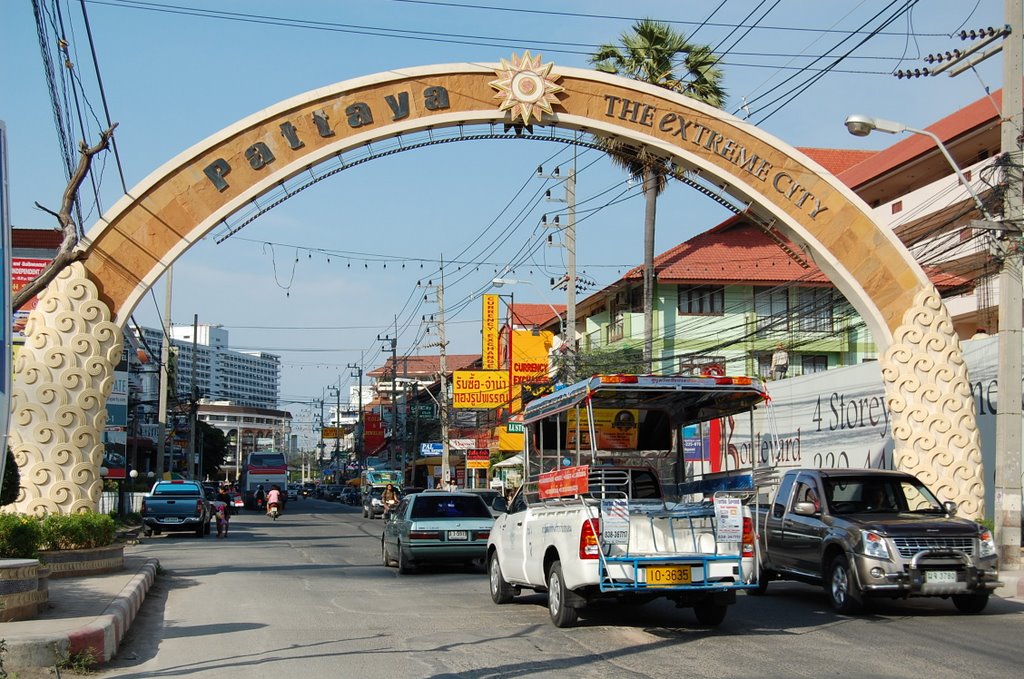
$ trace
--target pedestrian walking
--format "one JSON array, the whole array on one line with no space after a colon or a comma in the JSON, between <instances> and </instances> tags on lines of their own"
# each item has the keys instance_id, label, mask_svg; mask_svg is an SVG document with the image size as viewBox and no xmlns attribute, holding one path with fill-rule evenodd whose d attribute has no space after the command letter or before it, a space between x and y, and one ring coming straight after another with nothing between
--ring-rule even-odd
<instances>
[{"instance_id":1,"label":"pedestrian walking","mask_svg":"<svg viewBox=\"0 0 1024 679\"><path fill-rule=\"evenodd\" d=\"M789 356L783 344L781 343L776 345L776 349L772 356L771 369L773 379L780 379L784 378L788 370Z\"/></svg>"}]
</instances>

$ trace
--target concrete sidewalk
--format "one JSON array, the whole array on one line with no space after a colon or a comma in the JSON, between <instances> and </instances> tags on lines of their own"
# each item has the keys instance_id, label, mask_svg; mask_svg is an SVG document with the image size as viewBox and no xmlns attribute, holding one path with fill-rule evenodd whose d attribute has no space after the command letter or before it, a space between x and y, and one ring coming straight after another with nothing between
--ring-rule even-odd
<instances>
[{"instance_id":1,"label":"concrete sidewalk","mask_svg":"<svg viewBox=\"0 0 1024 679\"><path fill-rule=\"evenodd\" d=\"M159 563L156 559L126 554L123 571L111 574L53 579L49 580L48 608L33 619L13 622L0 623L0 638L6 642L7 650L3 660L4 666L11 669L23 667L52 667L57 662L82 653L90 653L97 662L106 662L113 657L138 611L155 577Z\"/></svg>"}]
</instances>

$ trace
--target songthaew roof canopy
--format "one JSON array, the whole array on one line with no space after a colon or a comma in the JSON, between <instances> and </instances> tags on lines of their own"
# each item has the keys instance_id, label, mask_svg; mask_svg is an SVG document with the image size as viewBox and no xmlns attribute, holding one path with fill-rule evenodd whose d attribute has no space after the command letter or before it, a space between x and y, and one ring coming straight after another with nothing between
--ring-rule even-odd
<instances>
[{"instance_id":1,"label":"songthaew roof canopy","mask_svg":"<svg viewBox=\"0 0 1024 679\"><path fill-rule=\"evenodd\" d=\"M767 398L759 379L746 377L704 376L676 376L598 375L532 401L525 406L523 422L531 423L585 404L589 399L594 409L655 410L666 412L675 424L696 423L745 412Z\"/></svg>"}]
</instances>

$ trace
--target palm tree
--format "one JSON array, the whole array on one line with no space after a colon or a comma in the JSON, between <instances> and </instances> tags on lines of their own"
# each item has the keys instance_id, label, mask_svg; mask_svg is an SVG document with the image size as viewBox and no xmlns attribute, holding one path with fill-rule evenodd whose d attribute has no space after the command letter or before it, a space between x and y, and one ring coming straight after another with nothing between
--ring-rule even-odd
<instances>
[{"instance_id":1,"label":"palm tree","mask_svg":"<svg viewBox=\"0 0 1024 679\"><path fill-rule=\"evenodd\" d=\"M665 88L719 108L724 104L726 93L721 85L722 73L718 67L718 59L709 46L690 44L685 35L665 24L644 18L634 24L630 31L620 35L620 45L607 44L600 46L589 60L600 71L619 75ZM645 200L643 298L644 314L644 337L643 360L648 369L652 371L653 337L654 255L657 196L666 188L668 177L682 171L669 161L652 155L647 149L612 139L602 139L601 144L614 162L628 171L632 177L641 181Z\"/></svg>"}]
</instances>

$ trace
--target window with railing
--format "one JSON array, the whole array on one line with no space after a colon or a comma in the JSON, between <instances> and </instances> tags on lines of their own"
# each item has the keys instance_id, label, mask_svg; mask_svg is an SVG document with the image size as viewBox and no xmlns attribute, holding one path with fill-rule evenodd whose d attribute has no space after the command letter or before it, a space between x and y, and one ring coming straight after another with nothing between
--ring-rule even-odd
<instances>
[{"instance_id":1,"label":"window with railing","mask_svg":"<svg viewBox=\"0 0 1024 679\"><path fill-rule=\"evenodd\" d=\"M643 313L643 286L638 286L633 288L629 292L629 310L634 313Z\"/></svg>"},{"instance_id":2,"label":"window with railing","mask_svg":"<svg viewBox=\"0 0 1024 679\"><path fill-rule=\"evenodd\" d=\"M722 356L694 355L686 355L680 357L677 372L678 374L687 375L699 375L704 374L706 370L713 370L717 369L726 372L726 358Z\"/></svg>"},{"instance_id":3,"label":"window with railing","mask_svg":"<svg viewBox=\"0 0 1024 679\"><path fill-rule=\"evenodd\" d=\"M610 312L611 320L608 327L608 344L622 340L624 336L624 324L625 314L629 309L629 297L628 292L619 292L612 300Z\"/></svg>"},{"instance_id":4,"label":"window with railing","mask_svg":"<svg viewBox=\"0 0 1024 679\"><path fill-rule=\"evenodd\" d=\"M624 314L622 308L617 308L613 314L612 320L608 327L608 344L622 340L624 336Z\"/></svg>"},{"instance_id":5,"label":"window with railing","mask_svg":"<svg viewBox=\"0 0 1024 679\"><path fill-rule=\"evenodd\" d=\"M724 315L724 287L712 285L680 285L677 292L678 298L677 307L680 315Z\"/></svg>"},{"instance_id":6,"label":"window with railing","mask_svg":"<svg viewBox=\"0 0 1024 679\"><path fill-rule=\"evenodd\" d=\"M797 307L795 311L795 319L798 330L802 332L833 333L833 317L836 306L836 300L831 288L799 288L797 292Z\"/></svg>"},{"instance_id":7,"label":"window with railing","mask_svg":"<svg viewBox=\"0 0 1024 679\"><path fill-rule=\"evenodd\" d=\"M764 287L754 286L754 306L756 318L756 335L761 338L776 332L789 330L789 302L788 289L775 287Z\"/></svg>"},{"instance_id":8,"label":"window with railing","mask_svg":"<svg viewBox=\"0 0 1024 679\"><path fill-rule=\"evenodd\" d=\"M807 374L825 372L828 367L828 357L825 355L801 355L802 374Z\"/></svg>"}]
</instances>

